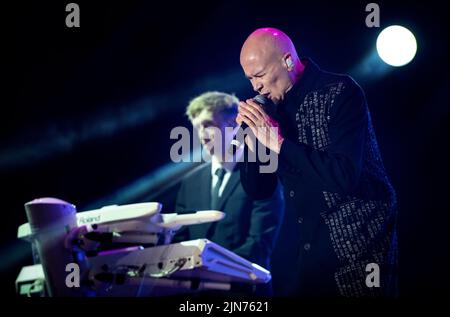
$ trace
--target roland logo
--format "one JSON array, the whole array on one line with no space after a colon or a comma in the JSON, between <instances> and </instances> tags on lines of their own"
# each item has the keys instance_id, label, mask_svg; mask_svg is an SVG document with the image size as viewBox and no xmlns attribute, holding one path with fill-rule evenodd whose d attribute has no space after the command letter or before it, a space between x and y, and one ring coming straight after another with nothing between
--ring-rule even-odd
<instances>
[{"instance_id":1,"label":"roland logo","mask_svg":"<svg viewBox=\"0 0 450 317\"><path fill-rule=\"evenodd\" d=\"M101 216L102 215L97 215L99 216L84 217L80 217L79 219L79 223L84 224L96 222L100 222Z\"/></svg>"}]
</instances>

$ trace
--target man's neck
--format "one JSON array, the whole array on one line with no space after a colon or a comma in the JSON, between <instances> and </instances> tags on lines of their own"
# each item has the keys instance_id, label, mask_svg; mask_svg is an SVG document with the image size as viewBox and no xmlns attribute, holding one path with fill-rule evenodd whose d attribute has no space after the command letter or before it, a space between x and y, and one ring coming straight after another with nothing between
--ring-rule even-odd
<instances>
[{"instance_id":1,"label":"man's neck","mask_svg":"<svg viewBox=\"0 0 450 317\"><path fill-rule=\"evenodd\" d=\"M302 63L300 59L299 59L297 64L296 67L293 80L293 85L295 85L301 78L305 70L306 66L306 65Z\"/></svg>"},{"instance_id":2,"label":"man's neck","mask_svg":"<svg viewBox=\"0 0 450 317\"><path fill-rule=\"evenodd\" d=\"M287 94L301 78L305 70L306 65L302 63L300 59L298 59L298 63L296 63L296 67L293 72L293 75L291 81L291 85L286 89L285 94Z\"/></svg>"}]
</instances>

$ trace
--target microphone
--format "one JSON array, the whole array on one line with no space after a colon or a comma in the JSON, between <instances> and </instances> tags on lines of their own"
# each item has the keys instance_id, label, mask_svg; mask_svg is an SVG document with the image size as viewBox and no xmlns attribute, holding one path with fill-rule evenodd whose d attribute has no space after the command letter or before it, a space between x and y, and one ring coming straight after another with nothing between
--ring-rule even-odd
<instances>
[{"instance_id":1,"label":"microphone","mask_svg":"<svg viewBox=\"0 0 450 317\"><path fill-rule=\"evenodd\" d=\"M241 147L244 142L245 144L244 140L239 140L235 137L240 133L241 129L242 131L248 128L248 125L244 122L242 122L242 123L239 127L235 136L231 142L228 151L231 154L235 154L237 149ZM251 99L263 107L264 111L266 111L270 116L273 111L270 107L273 107L273 103L266 97L260 94Z\"/></svg>"}]
</instances>

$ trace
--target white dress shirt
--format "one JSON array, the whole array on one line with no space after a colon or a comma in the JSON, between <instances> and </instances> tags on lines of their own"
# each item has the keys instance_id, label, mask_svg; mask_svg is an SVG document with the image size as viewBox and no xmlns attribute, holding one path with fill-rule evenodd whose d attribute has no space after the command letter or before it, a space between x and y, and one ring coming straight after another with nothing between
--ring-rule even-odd
<instances>
[{"instance_id":1,"label":"white dress shirt","mask_svg":"<svg viewBox=\"0 0 450 317\"><path fill-rule=\"evenodd\" d=\"M211 174L212 178L211 187L211 192L217 183L219 178L216 174L216 170L220 168L224 168L226 172L223 179L221 186L218 193L219 197L221 197L233 170L242 153L242 151L237 151L236 156L236 158L234 162L219 162L219 160L214 156L212 156L211 161Z\"/></svg>"}]
</instances>

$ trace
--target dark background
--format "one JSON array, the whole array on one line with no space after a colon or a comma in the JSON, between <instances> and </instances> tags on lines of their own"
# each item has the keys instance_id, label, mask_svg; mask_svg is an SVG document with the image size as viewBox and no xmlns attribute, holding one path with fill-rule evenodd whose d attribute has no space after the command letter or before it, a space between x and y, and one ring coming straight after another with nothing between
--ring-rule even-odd
<instances>
[{"instance_id":1,"label":"dark background","mask_svg":"<svg viewBox=\"0 0 450 317\"><path fill-rule=\"evenodd\" d=\"M240 47L247 36L258 27L270 26L280 28L292 38L300 54L311 58L326 70L351 74L365 90L385 165L397 191L400 207L399 220L400 286L401 296L434 297L448 291L448 7L447 1L406 2L378 1L381 12L381 28L368 28L365 24L367 2L282 1L179 1L134 2L78 1L81 12L81 28L65 27L65 5L70 1L30 2L19 1L15 6L2 6L5 57L1 58L6 82L1 105L0 146L0 171L2 212L0 249L1 293L14 297L14 281L22 266L32 264L29 245L16 239L17 227L27 221L23 204L37 197L56 197L75 204L80 211L105 205L155 200L163 202L165 211L172 210L176 184L163 191L168 183L160 177L171 170L169 151L174 142L168 136L174 126L190 126L183 112L190 99L207 90L217 90L234 93L242 99L254 95L239 66ZM378 33L390 24L400 24L412 30L418 42L418 53L411 63L382 75L357 71L366 56L373 51ZM142 179L140 190L126 187ZM120 191L125 188L132 190L128 196Z\"/></svg>"}]
</instances>

